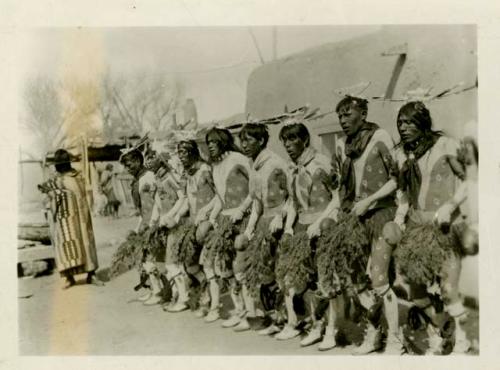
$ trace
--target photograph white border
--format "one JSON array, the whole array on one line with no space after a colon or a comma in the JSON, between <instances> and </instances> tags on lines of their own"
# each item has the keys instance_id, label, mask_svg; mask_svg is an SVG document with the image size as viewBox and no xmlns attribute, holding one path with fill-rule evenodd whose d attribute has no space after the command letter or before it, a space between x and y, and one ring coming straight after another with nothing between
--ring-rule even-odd
<instances>
[{"instance_id":1,"label":"photograph white border","mask_svg":"<svg viewBox=\"0 0 500 370\"><path fill-rule=\"evenodd\" d=\"M500 331L498 315L500 276L499 272L500 250L498 234L500 215L500 130L497 126L500 122L498 111L500 80L500 1L419 0L403 1L390 0L371 2L359 0L342 1L324 0L313 1L285 0L250 1L236 0L104 1L92 0L73 2L56 0L48 1L25 1L5 0L1 2L0 27L0 79L3 83L0 111L2 146L2 194L0 198L1 240L0 257L3 262L0 277L3 286L0 290L0 332L2 336L0 346L0 368L75 369L102 368L139 369L191 368L216 369L273 369L286 367L291 369L328 368L405 369L420 368L489 369L500 368L498 337ZM368 356L356 357L335 355L326 357L304 356L270 357L254 356L242 358L233 356L167 357L55 357L18 356L17 317L17 284L15 272L16 250L13 246L17 237L17 156L18 152L17 109L19 95L16 66L18 60L16 38L20 30L31 27L218 26L264 25L433 24L465 24L478 24L479 124L480 171L479 177L480 205L480 356L412 357Z\"/></svg>"}]
</instances>

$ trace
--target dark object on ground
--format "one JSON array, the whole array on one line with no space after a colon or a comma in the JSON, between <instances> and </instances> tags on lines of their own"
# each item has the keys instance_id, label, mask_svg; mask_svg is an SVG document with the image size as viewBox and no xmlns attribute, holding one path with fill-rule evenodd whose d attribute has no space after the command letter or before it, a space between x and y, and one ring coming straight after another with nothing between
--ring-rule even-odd
<instances>
[{"instance_id":1,"label":"dark object on ground","mask_svg":"<svg viewBox=\"0 0 500 370\"><path fill-rule=\"evenodd\" d=\"M18 223L18 239L21 239L34 241L38 241L46 245L51 245L49 225L46 223Z\"/></svg>"},{"instance_id":2,"label":"dark object on ground","mask_svg":"<svg viewBox=\"0 0 500 370\"><path fill-rule=\"evenodd\" d=\"M110 280L110 268L108 267L103 267L105 268L101 268L97 271L96 272L97 277L102 281L105 282L109 282Z\"/></svg>"},{"instance_id":3,"label":"dark object on ground","mask_svg":"<svg viewBox=\"0 0 500 370\"><path fill-rule=\"evenodd\" d=\"M189 291L189 297L188 304L189 308L193 311L199 308L200 304L200 300L203 293L207 288L207 282L206 280L200 283L197 279L192 276L190 276L191 280L191 285Z\"/></svg>"},{"instance_id":4,"label":"dark object on ground","mask_svg":"<svg viewBox=\"0 0 500 370\"><path fill-rule=\"evenodd\" d=\"M104 216L111 216L115 218L118 218L119 214L119 210L121 203L119 200L115 200L111 201L108 201L105 207L104 212Z\"/></svg>"},{"instance_id":5,"label":"dark object on ground","mask_svg":"<svg viewBox=\"0 0 500 370\"><path fill-rule=\"evenodd\" d=\"M317 305L316 304L315 315L316 319L320 320L325 314L328 309L329 303L330 302L326 299L320 299Z\"/></svg>"},{"instance_id":6,"label":"dark object on ground","mask_svg":"<svg viewBox=\"0 0 500 370\"><path fill-rule=\"evenodd\" d=\"M141 272L140 277L140 282L134 288L135 291L137 291L143 288L149 288L149 286L147 283L149 278L147 273L145 272Z\"/></svg>"},{"instance_id":7,"label":"dark object on ground","mask_svg":"<svg viewBox=\"0 0 500 370\"><path fill-rule=\"evenodd\" d=\"M26 261L17 264L17 273L18 277L22 277L31 276L35 277L49 275L52 273L55 267L55 261L52 259L47 259L45 260Z\"/></svg>"},{"instance_id":8,"label":"dark object on ground","mask_svg":"<svg viewBox=\"0 0 500 370\"><path fill-rule=\"evenodd\" d=\"M264 309L267 311L273 310L281 304L283 300L283 295L279 288L278 284L274 280L271 284L261 285L260 294L261 301Z\"/></svg>"},{"instance_id":9,"label":"dark object on ground","mask_svg":"<svg viewBox=\"0 0 500 370\"><path fill-rule=\"evenodd\" d=\"M171 301L173 296L171 281L170 283L167 278L164 274L160 274L160 279L162 283L162 289L160 293L161 299L162 297L162 302L167 303Z\"/></svg>"},{"instance_id":10,"label":"dark object on ground","mask_svg":"<svg viewBox=\"0 0 500 370\"><path fill-rule=\"evenodd\" d=\"M295 295L293 298L293 303L294 311L295 311L297 315L305 315L306 313L306 307L303 296L301 295Z\"/></svg>"},{"instance_id":11,"label":"dark object on ground","mask_svg":"<svg viewBox=\"0 0 500 370\"><path fill-rule=\"evenodd\" d=\"M268 316L263 316L265 317L248 317L247 320L252 330L260 330L265 328L272 324L273 320Z\"/></svg>"}]
</instances>

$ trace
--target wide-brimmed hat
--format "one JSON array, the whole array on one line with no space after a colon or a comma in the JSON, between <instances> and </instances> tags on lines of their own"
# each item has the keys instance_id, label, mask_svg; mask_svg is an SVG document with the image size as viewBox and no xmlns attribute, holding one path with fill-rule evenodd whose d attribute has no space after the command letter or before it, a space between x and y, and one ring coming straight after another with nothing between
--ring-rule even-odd
<instances>
[{"instance_id":1,"label":"wide-brimmed hat","mask_svg":"<svg viewBox=\"0 0 500 370\"><path fill-rule=\"evenodd\" d=\"M175 130L173 131L172 132L172 136L170 139L171 142L176 145L180 143L180 142L191 141L196 141L198 138L198 131L196 130Z\"/></svg>"},{"instance_id":2,"label":"wide-brimmed hat","mask_svg":"<svg viewBox=\"0 0 500 370\"><path fill-rule=\"evenodd\" d=\"M63 149L58 149L54 154L54 155L52 163L56 165L59 164L64 164L71 163L73 159L71 155L67 150Z\"/></svg>"},{"instance_id":3,"label":"wide-brimmed hat","mask_svg":"<svg viewBox=\"0 0 500 370\"><path fill-rule=\"evenodd\" d=\"M135 157L144 159L144 157L142 153L138 148L132 147L132 148L121 149L122 154L120 156L119 161L122 165L126 158L131 158Z\"/></svg>"}]
</instances>

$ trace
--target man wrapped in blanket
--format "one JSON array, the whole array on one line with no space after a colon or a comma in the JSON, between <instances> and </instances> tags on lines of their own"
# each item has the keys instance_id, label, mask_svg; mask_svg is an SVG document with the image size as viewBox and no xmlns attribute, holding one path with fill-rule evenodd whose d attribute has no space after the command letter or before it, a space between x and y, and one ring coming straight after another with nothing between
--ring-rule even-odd
<instances>
[{"instance_id":1,"label":"man wrapped in blanket","mask_svg":"<svg viewBox=\"0 0 500 370\"><path fill-rule=\"evenodd\" d=\"M237 151L234 140L229 131L225 129L213 128L206 135L206 139L212 164L213 177L217 195L215 205L207 218L213 229L204 241L200 261L209 283L210 300L210 309L205 318L205 323L214 322L220 318L220 284L218 280L225 279L229 280L231 287L231 296L234 306L233 315L241 315L244 310L244 305L241 293L241 282L242 255L233 247L236 236L243 232L246 225L244 215L251 206L251 198L249 194L249 179L250 167L249 160L243 155Z\"/></svg>"},{"instance_id":2,"label":"man wrapped in blanket","mask_svg":"<svg viewBox=\"0 0 500 370\"><path fill-rule=\"evenodd\" d=\"M239 134L241 150L251 161L250 184L250 192L252 199L252 207L247 226L242 234L237 237L235 244L237 251L244 256L243 279L243 295L246 311L246 317L242 317L234 315L222 324L226 327L237 326L233 329L238 332L249 330L250 326L247 317L255 317L255 302L260 298L261 289L269 288L275 281L274 270L278 244L283 228L283 220L285 216L285 204L288 196L289 182L287 175L287 165L285 161L267 148L269 134L265 125L251 123L244 125ZM265 310L275 310L277 307L268 307L268 302L264 299L263 303ZM275 326L264 330L261 334L270 334Z\"/></svg>"},{"instance_id":3,"label":"man wrapped in blanket","mask_svg":"<svg viewBox=\"0 0 500 370\"><path fill-rule=\"evenodd\" d=\"M469 349L470 344L462 327L466 314L458 289L461 267L461 259L464 254L472 254L464 247L461 233L463 224L460 207L467 198L467 193L461 182L464 178L464 167L457 157L459 147L457 142L432 129L432 121L429 110L423 103L418 101L405 104L398 112L397 126L402 141L397 145L396 158L399 167L398 186L399 207L394 221L404 233L400 239L400 232L392 226L387 226L388 233L393 229L394 245L399 241L395 254L398 270L410 285L410 299L426 318L429 343L427 353L440 354L454 342L454 351L462 353ZM444 309L453 319L456 330L453 336L444 330L440 330L436 308L436 299L430 300L437 293L444 304Z\"/></svg>"},{"instance_id":4,"label":"man wrapped in blanket","mask_svg":"<svg viewBox=\"0 0 500 370\"><path fill-rule=\"evenodd\" d=\"M58 149L54 156L54 162L56 174L43 184L38 185L38 189L47 195L47 200L50 206L51 217L48 218L54 247L56 266L62 277L66 278L63 288L66 289L76 284L74 276L81 273L87 272L87 282L100 286L104 284L95 276L98 265L96 246L89 207L87 202L84 181L82 175L71 166L71 154L63 149Z\"/></svg>"},{"instance_id":5,"label":"man wrapped in blanket","mask_svg":"<svg viewBox=\"0 0 500 370\"><path fill-rule=\"evenodd\" d=\"M299 122L286 123L281 130L279 136L292 162L289 167L291 182L284 232L280 244L276 269L277 280L285 296L285 302L287 317L287 322L283 329L274 336L279 340L289 340L301 334L297 328L298 324L298 319L294 304L294 296L300 297L316 282L315 255L315 241L320 232L320 226L323 220L330 216L332 205L336 204L335 187L332 176L332 169L329 159L310 146L310 135L305 125ZM314 300L311 300L311 317L314 323L316 307Z\"/></svg>"}]
</instances>

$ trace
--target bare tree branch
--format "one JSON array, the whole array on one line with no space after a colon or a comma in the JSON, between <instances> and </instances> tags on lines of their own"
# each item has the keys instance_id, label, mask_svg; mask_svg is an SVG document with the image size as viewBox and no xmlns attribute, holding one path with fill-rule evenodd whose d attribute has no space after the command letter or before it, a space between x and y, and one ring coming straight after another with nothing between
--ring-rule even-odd
<instances>
[{"instance_id":1,"label":"bare tree branch","mask_svg":"<svg viewBox=\"0 0 500 370\"><path fill-rule=\"evenodd\" d=\"M97 108L107 139L116 139L119 131L127 130L131 134L141 134L148 130L156 131L167 128L171 120L172 113L178 108L184 95L184 84L179 80L172 81L168 76L151 76L144 72L125 77L114 76L108 72L104 77L100 86L100 97Z\"/></svg>"}]
</instances>

